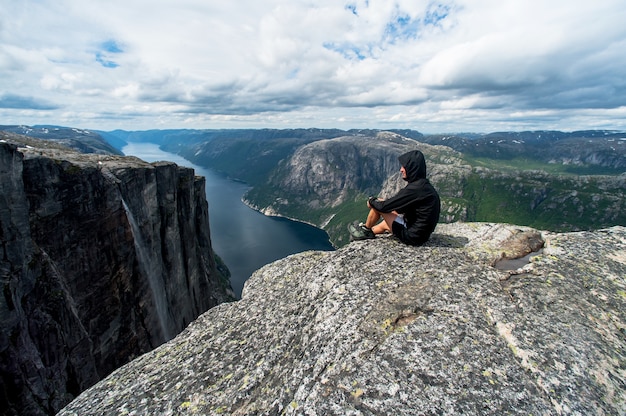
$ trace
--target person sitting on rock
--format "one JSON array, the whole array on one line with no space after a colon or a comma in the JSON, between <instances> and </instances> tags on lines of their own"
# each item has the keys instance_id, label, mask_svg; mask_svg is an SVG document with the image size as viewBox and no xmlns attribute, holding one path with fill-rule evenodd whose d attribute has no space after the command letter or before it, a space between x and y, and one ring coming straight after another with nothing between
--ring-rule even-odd
<instances>
[{"instance_id":1,"label":"person sitting on rock","mask_svg":"<svg viewBox=\"0 0 626 416\"><path fill-rule=\"evenodd\" d=\"M394 196L386 200L374 197L370 197L367 202L370 211L364 224L356 222L348 226L352 240L360 240L373 238L378 234L390 232L406 244L417 246L424 244L433 232L439 219L440 211L440 199L437 192L426 177L426 165L423 153L418 150L413 150L399 156L402 178L409 183Z\"/></svg>"}]
</instances>

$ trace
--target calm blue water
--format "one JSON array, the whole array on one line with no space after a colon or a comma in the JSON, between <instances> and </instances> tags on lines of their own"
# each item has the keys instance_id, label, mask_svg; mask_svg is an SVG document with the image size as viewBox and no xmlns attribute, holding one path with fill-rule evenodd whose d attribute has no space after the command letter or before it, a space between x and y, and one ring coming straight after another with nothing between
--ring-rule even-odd
<instances>
[{"instance_id":1,"label":"calm blue water","mask_svg":"<svg viewBox=\"0 0 626 416\"><path fill-rule=\"evenodd\" d=\"M156 144L142 143L130 143L122 149L124 154L135 156L148 162L161 161L172 161L179 165L193 168L196 174L206 177L206 194L209 205L209 215L212 245L215 252L223 259L230 271L233 290L240 297L243 285L253 272L264 265L292 254L308 250L333 250L326 232L306 224L282 218L268 217L248 207L241 202L242 195L250 188L242 183L229 180L207 169L195 165L178 155L162 151Z\"/></svg>"}]
</instances>

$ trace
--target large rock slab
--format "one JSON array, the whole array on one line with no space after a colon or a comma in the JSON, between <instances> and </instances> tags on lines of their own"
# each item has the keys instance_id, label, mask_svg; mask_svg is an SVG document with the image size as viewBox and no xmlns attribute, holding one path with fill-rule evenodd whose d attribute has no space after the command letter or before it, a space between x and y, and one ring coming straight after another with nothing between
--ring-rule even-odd
<instances>
[{"instance_id":1,"label":"large rock slab","mask_svg":"<svg viewBox=\"0 0 626 416\"><path fill-rule=\"evenodd\" d=\"M63 415L150 414L316 415L519 414L625 414L626 398L626 227L616 227L602 231L565 234L540 233L529 228L481 223L440 225L428 245L408 248L389 236L350 244L335 252L307 252L285 258L258 270L246 284L241 301L221 305L202 315L175 339L127 364L81 395L59 414ZM543 244L545 248L527 264L516 270L499 270L492 266L500 259L520 257Z\"/></svg>"}]
</instances>

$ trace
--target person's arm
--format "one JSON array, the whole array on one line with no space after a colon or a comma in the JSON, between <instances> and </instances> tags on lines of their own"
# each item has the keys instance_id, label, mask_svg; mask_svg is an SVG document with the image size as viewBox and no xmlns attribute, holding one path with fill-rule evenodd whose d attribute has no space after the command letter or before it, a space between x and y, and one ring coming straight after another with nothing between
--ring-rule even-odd
<instances>
[{"instance_id":1,"label":"person's arm","mask_svg":"<svg viewBox=\"0 0 626 416\"><path fill-rule=\"evenodd\" d=\"M372 197L368 200L369 205L376 210L383 213L387 213L398 210L412 202L414 195L405 187L399 191L396 195L386 200L383 200Z\"/></svg>"}]
</instances>

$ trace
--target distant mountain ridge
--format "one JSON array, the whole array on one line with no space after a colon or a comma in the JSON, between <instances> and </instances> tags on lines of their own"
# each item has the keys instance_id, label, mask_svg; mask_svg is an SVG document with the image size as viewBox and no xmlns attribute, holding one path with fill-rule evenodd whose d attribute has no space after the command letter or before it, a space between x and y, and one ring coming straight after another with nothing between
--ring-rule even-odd
<instances>
[{"instance_id":1,"label":"distant mountain ridge","mask_svg":"<svg viewBox=\"0 0 626 416\"><path fill-rule=\"evenodd\" d=\"M625 190L626 186L626 132L595 130L570 132L548 131L498 132L486 134L468 133L453 135L425 135L415 130L399 129L384 131L373 129L310 129L163 130L99 132L119 149L129 141L157 143L165 150L182 156L196 164L222 173L230 178L248 183L252 188L245 197L245 203L266 214L284 216L313 224L327 231L336 246L346 244L345 224L365 215L364 200L370 194L387 195L403 185L397 174L397 157L400 148L407 150L414 148L426 149L430 177L443 196L442 222L465 221L505 222L557 231L585 230L626 224ZM386 143L377 153L372 149Z\"/></svg>"},{"instance_id":2,"label":"distant mountain ridge","mask_svg":"<svg viewBox=\"0 0 626 416\"><path fill-rule=\"evenodd\" d=\"M54 126L21 126L0 126L0 130L51 140L55 140L86 153L103 153L119 154L127 142L148 142L158 144L168 151L180 154L192 161L200 163L210 163L210 167L231 176L233 169L227 167L234 161L256 156L259 163L244 164L253 170L262 160L282 158L294 151L298 146L315 141L343 136L372 137L383 131L378 129L352 129L348 130L308 128L286 129L160 129L137 131L114 130L109 132ZM611 130L585 130L569 132L547 130L512 132L437 134L426 134L410 129L391 129L386 131L427 144L447 146L462 153L467 157L519 162L526 160L532 160L551 166L557 171L576 174L607 174L612 175L626 173L626 132ZM233 177L244 180L254 179L259 177L255 174L249 178ZM203 154L190 153L190 149ZM269 153L275 154L268 158Z\"/></svg>"},{"instance_id":3,"label":"distant mountain ridge","mask_svg":"<svg viewBox=\"0 0 626 416\"><path fill-rule=\"evenodd\" d=\"M583 174L621 174L626 172L626 132L607 130L588 130L569 132L543 130L538 131L442 134L425 134L409 129L390 129L389 132L427 144L447 146L469 157L515 162L513 167L522 167L526 160L548 165L554 170L562 173ZM258 162L244 165L251 168L271 159L273 164L300 146L314 141L344 136L373 137L384 130L374 129L312 129L282 129L164 130L99 132L110 141L122 140L116 147L121 150L124 141L135 141L156 143L169 151L182 155L198 164L206 163L212 168L232 176L228 165L242 158L257 157ZM241 173L236 178L252 183L259 175ZM265 158L264 152L272 152L274 157ZM195 152L201 152L201 157Z\"/></svg>"},{"instance_id":4,"label":"distant mountain ridge","mask_svg":"<svg viewBox=\"0 0 626 416\"><path fill-rule=\"evenodd\" d=\"M556 169L559 165L564 173L583 174L620 174L626 172L626 133L622 132L602 130L568 132L550 131L502 132L491 133L477 137L466 137L459 135L432 135L420 137L419 141L435 145L445 145L472 157L502 160L531 160L553 165Z\"/></svg>"},{"instance_id":5,"label":"distant mountain ridge","mask_svg":"<svg viewBox=\"0 0 626 416\"><path fill-rule=\"evenodd\" d=\"M56 126L48 126L44 125L40 126L10 125L0 125L0 131L4 131L35 138L53 141L60 144L83 153L107 154L122 155L122 153L106 140L97 132L89 130Z\"/></svg>"}]
</instances>

